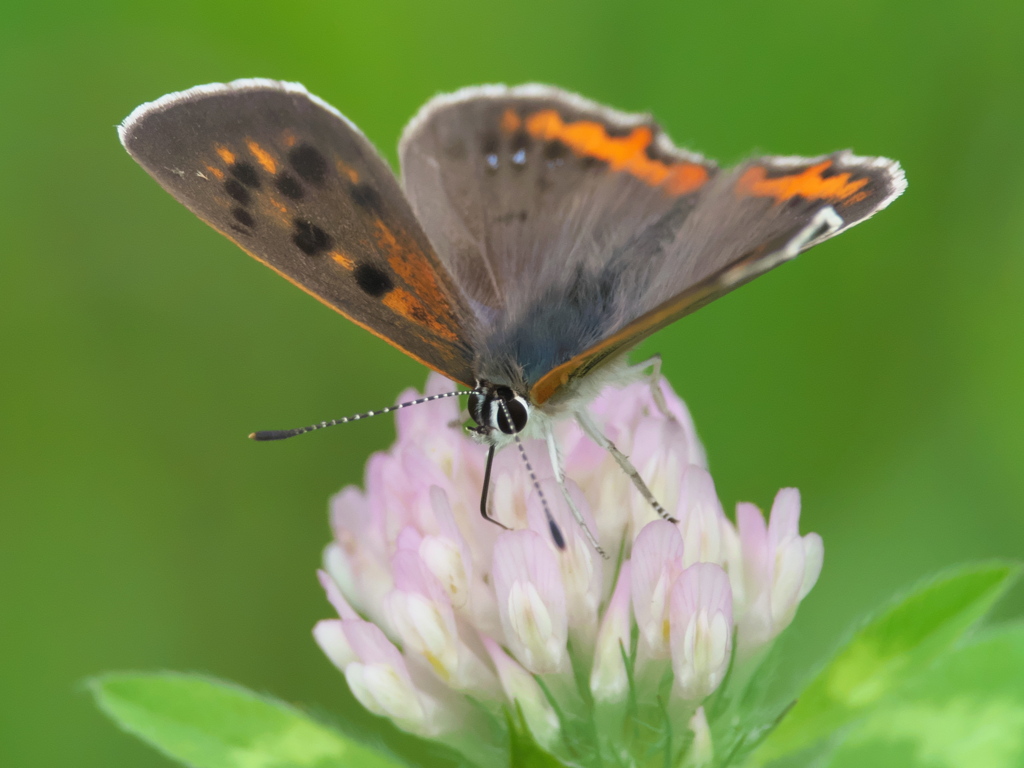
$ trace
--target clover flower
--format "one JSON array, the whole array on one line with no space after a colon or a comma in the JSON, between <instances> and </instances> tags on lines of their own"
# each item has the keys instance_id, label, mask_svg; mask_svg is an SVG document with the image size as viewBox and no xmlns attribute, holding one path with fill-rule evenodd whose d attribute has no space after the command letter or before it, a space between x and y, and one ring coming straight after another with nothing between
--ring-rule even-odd
<instances>
[{"instance_id":1,"label":"clover flower","mask_svg":"<svg viewBox=\"0 0 1024 768\"><path fill-rule=\"evenodd\" d=\"M570 494L610 558L602 559L574 522L548 465L544 443L526 441L545 498L566 539L564 551L552 544L538 495L514 450L499 452L492 473L490 511L509 531L482 519L478 509L486 452L465 434L459 405L449 398L397 412L397 443L369 459L364 488L346 487L331 502L332 543L326 548L320 579L339 617L318 622L313 635L364 707L413 733L446 742L480 765L507 764L510 740L526 735L561 762L575 765L708 764L714 749L704 705L735 667L759 656L788 624L821 571L823 548L819 535L799 535L800 496L795 488L777 494L768 521L753 504L738 504L735 526L723 512L688 410L664 381L660 387L669 413L662 413L647 382L604 392L590 407L610 439L629 457L676 523L658 518L611 457L568 420L557 429ZM447 391L451 383L431 374L425 394Z\"/></svg>"}]
</instances>

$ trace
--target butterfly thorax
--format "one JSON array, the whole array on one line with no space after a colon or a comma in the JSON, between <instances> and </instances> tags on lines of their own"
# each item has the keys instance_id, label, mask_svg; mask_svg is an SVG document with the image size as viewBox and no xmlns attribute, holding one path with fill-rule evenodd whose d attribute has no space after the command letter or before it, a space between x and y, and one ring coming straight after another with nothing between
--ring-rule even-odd
<instances>
[{"instance_id":1,"label":"butterfly thorax","mask_svg":"<svg viewBox=\"0 0 1024 768\"><path fill-rule=\"evenodd\" d=\"M629 319L629 310L623 296L617 296L613 289L619 276L615 270L607 269L602 271L577 270L537 291L535 297L528 301L507 306L487 323L476 366L482 379L506 385L522 393L528 393L542 376L609 336Z\"/></svg>"}]
</instances>

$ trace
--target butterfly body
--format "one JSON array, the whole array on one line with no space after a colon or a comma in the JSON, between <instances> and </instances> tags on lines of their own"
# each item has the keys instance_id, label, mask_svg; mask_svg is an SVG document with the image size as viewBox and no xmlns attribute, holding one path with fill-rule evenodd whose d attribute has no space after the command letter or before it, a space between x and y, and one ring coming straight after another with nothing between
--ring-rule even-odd
<instances>
[{"instance_id":1,"label":"butterfly body","mask_svg":"<svg viewBox=\"0 0 1024 768\"><path fill-rule=\"evenodd\" d=\"M499 447L520 434L551 437L551 420L581 413L604 384L629 378L624 354L651 333L884 208L906 188L902 170L894 160L858 157L847 151L815 157L757 157L728 170L673 144L649 116L623 113L549 86L478 86L432 99L407 126L400 140L401 183L360 131L335 109L296 84L253 79L193 88L138 107L118 129L125 148L158 182L205 221L305 291L426 365L475 391L470 407L479 439Z\"/></svg>"}]
</instances>

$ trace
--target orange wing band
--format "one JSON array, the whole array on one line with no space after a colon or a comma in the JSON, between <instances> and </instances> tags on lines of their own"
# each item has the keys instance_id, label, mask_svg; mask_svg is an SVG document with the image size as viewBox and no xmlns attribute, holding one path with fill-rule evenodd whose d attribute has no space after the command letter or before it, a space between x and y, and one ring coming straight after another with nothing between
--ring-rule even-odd
<instances>
[{"instance_id":1,"label":"orange wing band","mask_svg":"<svg viewBox=\"0 0 1024 768\"><path fill-rule=\"evenodd\" d=\"M780 204L798 195L810 200L827 200L835 202L845 201L851 203L863 199L864 193L859 191L869 182L868 178L853 179L850 172L839 173L825 178L824 172L832 166L832 160L825 160L799 173L769 178L764 166L755 166L746 170L736 183L736 193L742 196L770 197Z\"/></svg>"},{"instance_id":2,"label":"orange wing band","mask_svg":"<svg viewBox=\"0 0 1024 768\"><path fill-rule=\"evenodd\" d=\"M648 126L637 126L624 136L610 136L605 125L598 122L584 120L566 123L557 111L550 109L538 111L522 119L510 108L503 114L501 125L506 132L513 132L523 125L530 136L547 141L560 141L579 156L590 157L606 162L612 170L626 172L650 186L660 186L670 195L677 196L693 192L708 181L708 170L698 163L684 162L667 162L653 158L647 153L654 140L653 129Z\"/></svg>"}]
</instances>

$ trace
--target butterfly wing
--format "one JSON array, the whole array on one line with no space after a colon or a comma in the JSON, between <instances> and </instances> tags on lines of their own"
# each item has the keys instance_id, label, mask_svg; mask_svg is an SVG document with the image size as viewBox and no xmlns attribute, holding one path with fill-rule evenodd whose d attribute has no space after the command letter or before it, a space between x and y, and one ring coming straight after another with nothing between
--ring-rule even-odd
<instances>
[{"instance_id":1,"label":"butterfly wing","mask_svg":"<svg viewBox=\"0 0 1024 768\"><path fill-rule=\"evenodd\" d=\"M138 107L119 128L121 141L133 158L180 202L252 255L327 305L449 378L473 386L472 341L476 328L474 316L434 252L391 171L367 139L342 115L297 84L265 80L243 80L194 88Z\"/></svg>"},{"instance_id":2,"label":"butterfly wing","mask_svg":"<svg viewBox=\"0 0 1024 768\"><path fill-rule=\"evenodd\" d=\"M597 274L644 229L671 226L686 216L701 189L715 173L714 165L691 153L675 149L649 116L620 113L547 85L473 87L431 100L407 126L399 146L405 189L430 238L467 295L479 304L484 319L491 315L508 320L532 309L533 299L578 274Z\"/></svg>"},{"instance_id":3,"label":"butterfly wing","mask_svg":"<svg viewBox=\"0 0 1024 768\"><path fill-rule=\"evenodd\" d=\"M901 192L905 184L897 163L880 158L858 158L846 152L818 158L759 158L725 173L698 155L676 148L648 116L617 112L554 88L486 86L436 98L409 124L400 145L404 185L411 202L453 276L472 301L485 330L480 367L520 381L538 405L571 382L654 331L815 244L870 216Z\"/></svg>"},{"instance_id":4,"label":"butterfly wing","mask_svg":"<svg viewBox=\"0 0 1024 768\"><path fill-rule=\"evenodd\" d=\"M878 212L906 189L905 175L897 162L882 157L859 157L845 151L815 158L765 157L755 159L719 176L705 188L693 213L665 249L665 258L656 271L647 292L649 299L637 303L646 310L594 345L553 368L534 383L530 395L540 404L620 351L625 351L661 328Z\"/></svg>"}]
</instances>

